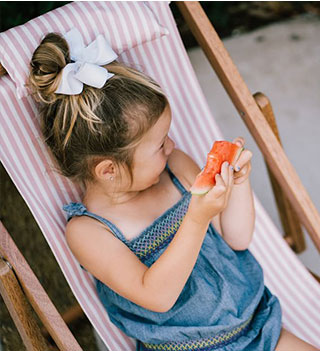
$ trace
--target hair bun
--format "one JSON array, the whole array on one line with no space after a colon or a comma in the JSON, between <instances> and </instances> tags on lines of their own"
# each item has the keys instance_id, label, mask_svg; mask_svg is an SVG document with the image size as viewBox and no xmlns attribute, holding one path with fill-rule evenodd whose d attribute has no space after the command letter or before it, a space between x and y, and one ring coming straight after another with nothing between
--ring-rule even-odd
<instances>
[{"instance_id":1,"label":"hair bun","mask_svg":"<svg viewBox=\"0 0 320 351\"><path fill-rule=\"evenodd\" d=\"M54 93L58 87L61 77L60 72L70 61L69 47L65 39L61 35L54 33L48 33L34 52L31 61L29 80L30 84L32 90L41 101L49 103L54 101L58 96Z\"/></svg>"}]
</instances>

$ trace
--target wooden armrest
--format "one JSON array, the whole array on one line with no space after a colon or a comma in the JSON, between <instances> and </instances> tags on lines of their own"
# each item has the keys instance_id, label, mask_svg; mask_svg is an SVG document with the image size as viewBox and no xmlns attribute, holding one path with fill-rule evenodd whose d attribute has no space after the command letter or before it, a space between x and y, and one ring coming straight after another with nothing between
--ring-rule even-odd
<instances>
[{"instance_id":1,"label":"wooden armrest","mask_svg":"<svg viewBox=\"0 0 320 351\"><path fill-rule=\"evenodd\" d=\"M11 264L26 297L53 339L61 351L81 351L81 348L58 312L36 277L21 253L20 252L9 234L0 220L0 255Z\"/></svg>"},{"instance_id":2,"label":"wooden armrest","mask_svg":"<svg viewBox=\"0 0 320 351\"><path fill-rule=\"evenodd\" d=\"M318 250L320 251L320 216L300 180L295 170L288 159L275 135L263 115L248 88L244 82L237 69L220 39L199 3L191 1L192 2L176 2L179 8L195 37L199 43L232 101L251 133L273 173L299 217L300 221L305 227Z\"/></svg>"}]
</instances>

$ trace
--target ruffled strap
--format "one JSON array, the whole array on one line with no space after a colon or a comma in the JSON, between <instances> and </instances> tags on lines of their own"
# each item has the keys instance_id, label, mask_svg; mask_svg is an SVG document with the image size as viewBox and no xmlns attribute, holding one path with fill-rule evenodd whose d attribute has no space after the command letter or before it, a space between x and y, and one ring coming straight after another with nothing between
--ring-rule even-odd
<instances>
[{"instance_id":1,"label":"ruffled strap","mask_svg":"<svg viewBox=\"0 0 320 351\"><path fill-rule=\"evenodd\" d=\"M81 203L71 202L72 203L63 206L63 210L67 213L67 216L68 222L72 217L77 216L82 216L86 214L86 212L88 212L86 207Z\"/></svg>"}]
</instances>

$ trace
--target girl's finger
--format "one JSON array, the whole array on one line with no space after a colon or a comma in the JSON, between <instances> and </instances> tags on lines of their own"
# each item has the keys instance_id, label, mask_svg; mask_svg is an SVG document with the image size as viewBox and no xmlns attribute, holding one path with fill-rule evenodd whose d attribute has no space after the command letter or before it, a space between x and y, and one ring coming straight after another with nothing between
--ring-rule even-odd
<instances>
[{"instance_id":1,"label":"girl's finger","mask_svg":"<svg viewBox=\"0 0 320 351\"><path fill-rule=\"evenodd\" d=\"M239 159L236 163L234 167L235 168L235 172L239 172L252 158L253 155L251 151L247 150L243 150L241 154Z\"/></svg>"},{"instance_id":2,"label":"girl's finger","mask_svg":"<svg viewBox=\"0 0 320 351\"><path fill-rule=\"evenodd\" d=\"M222 165L221 170L221 176L226 186L227 185L229 184L229 164L228 162L224 162Z\"/></svg>"},{"instance_id":3,"label":"girl's finger","mask_svg":"<svg viewBox=\"0 0 320 351\"><path fill-rule=\"evenodd\" d=\"M234 179L234 168L231 164L229 167L229 182L228 186L231 187L232 187Z\"/></svg>"},{"instance_id":4,"label":"girl's finger","mask_svg":"<svg viewBox=\"0 0 320 351\"><path fill-rule=\"evenodd\" d=\"M233 142L234 143L241 147L243 147L245 143L245 139L242 137L238 137L234 139Z\"/></svg>"},{"instance_id":5,"label":"girl's finger","mask_svg":"<svg viewBox=\"0 0 320 351\"><path fill-rule=\"evenodd\" d=\"M234 184L240 184L245 181L249 177L251 170L251 162L249 162L238 172L234 174Z\"/></svg>"},{"instance_id":6,"label":"girl's finger","mask_svg":"<svg viewBox=\"0 0 320 351\"><path fill-rule=\"evenodd\" d=\"M225 188L226 184L221 174L216 174L215 178L216 184L215 186L224 186Z\"/></svg>"},{"instance_id":7,"label":"girl's finger","mask_svg":"<svg viewBox=\"0 0 320 351\"><path fill-rule=\"evenodd\" d=\"M246 175L247 171L248 173L249 168L249 164L247 164L247 165L241 168L240 171L236 172L234 175L234 179L237 179L245 175Z\"/></svg>"},{"instance_id":8,"label":"girl's finger","mask_svg":"<svg viewBox=\"0 0 320 351\"><path fill-rule=\"evenodd\" d=\"M221 175L217 174L216 175L215 177L216 183L215 185L209 193L211 193L215 198L219 198L221 196L225 194L226 190L226 185L223 180Z\"/></svg>"}]
</instances>

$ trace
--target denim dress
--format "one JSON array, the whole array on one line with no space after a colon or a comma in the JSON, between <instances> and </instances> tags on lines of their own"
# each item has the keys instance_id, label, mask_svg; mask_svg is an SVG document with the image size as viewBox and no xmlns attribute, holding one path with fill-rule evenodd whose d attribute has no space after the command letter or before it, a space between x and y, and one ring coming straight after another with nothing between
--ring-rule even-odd
<instances>
[{"instance_id":1,"label":"denim dress","mask_svg":"<svg viewBox=\"0 0 320 351\"><path fill-rule=\"evenodd\" d=\"M249 250L233 251L210 224L195 265L192 272L174 306L167 312L154 312L144 308L124 298L96 279L96 286L98 294L109 315L111 321L127 335L138 340L137 351L209 351L213 350L236 351L267 351L274 350L280 335L281 325L281 311L279 301L264 285L262 269ZM167 166L170 177L182 195L179 201L132 240L127 240L118 228L109 221L88 211L82 203L72 203L63 207L69 218L85 215L97 219L106 225L118 239L128 246L144 264L150 267L166 249L176 233L187 211L191 196Z\"/></svg>"}]
</instances>

